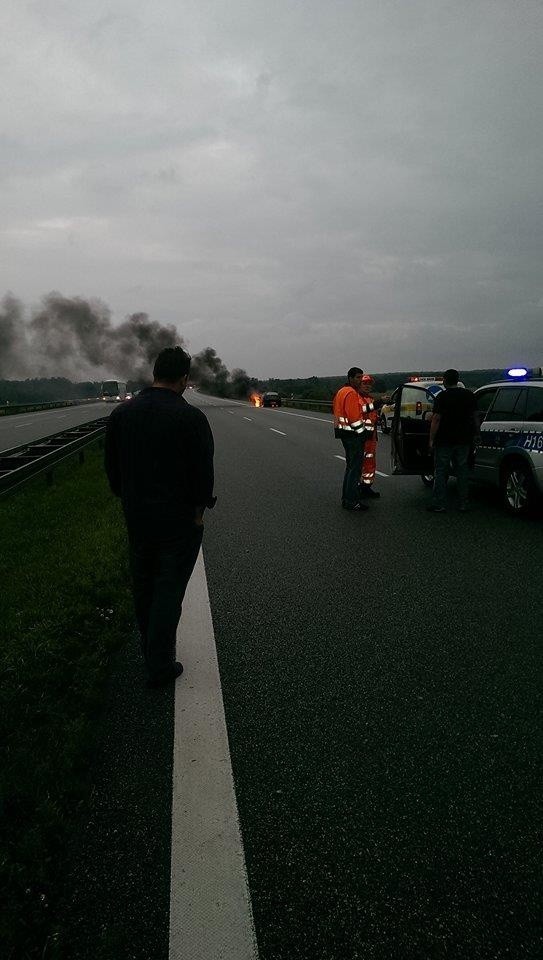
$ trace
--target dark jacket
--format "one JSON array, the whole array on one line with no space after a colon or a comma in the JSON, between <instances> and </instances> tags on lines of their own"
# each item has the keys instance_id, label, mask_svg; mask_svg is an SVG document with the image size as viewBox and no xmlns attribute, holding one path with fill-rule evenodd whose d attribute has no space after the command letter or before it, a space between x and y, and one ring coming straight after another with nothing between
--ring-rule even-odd
<instances>
[{"instance_id":1,"label":"dark jacket","mask_svg":"<svg viewBox=\"0 0 543 960\"><path fill-rule=\"evenodd\" d=\"M187 403L182 396L167 388L150 387L143 390L134 399L124 402L112 412L106 425L105 466L112 493L121 498L129 533L157 539L173 538L194 517L196 507L210 507L214 506L213 487L214 480L213 465L214 443L209 423L201 410Z\"/></svg>"}]
</instances>

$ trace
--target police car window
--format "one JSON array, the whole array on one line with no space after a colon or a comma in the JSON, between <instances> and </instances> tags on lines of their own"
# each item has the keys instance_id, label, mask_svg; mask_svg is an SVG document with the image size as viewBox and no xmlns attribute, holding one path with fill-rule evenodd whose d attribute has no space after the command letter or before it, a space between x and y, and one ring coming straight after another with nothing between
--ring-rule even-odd
<instances>
[{"instance_id":1,"label":"police car window","mask_svg":"<svg viewBox=\"0 0 543 960\"><path fill-rule=\"evenodd\" d=\"M543 386L541 387L532 387L528 389L527 406L525 416L525 421L536 422L543 422Z\"/></svg>"},{"instance_id":2,"label":"police car window","mask_svg":"<svg viewBox=\"0 0 543 960\"><path fill-rule=\"evenodd\" d=\"M511 421L520 419L524 419L524 414L526 399L526 391L521 388L515 387L499 389L493 405L486 418L489 421Z\"/></svg>"},{"instance_id":3,"label":"police car window","mask_svg":"<svg viewBox=\"0 0 543 960\"><path fill-rule=\"evenodd\" d=\"M426 392L424 389L415 387L404 387L401 394L400 417L416 417L417 413L417 403L424 404L423 409L428 409L430 405L426 397Z\"/></svg>"},{"instance_id":4,"label":"police car window","mask_svg":"<svg viewBox=\"0 0 543 960\"><path fill-rule=\"evenodd\" d=\"M477 410L485 414L488 410L497 392L497 387L492 389L486 390L476 394L476 398Z\"/></svg>"}]
</instances>

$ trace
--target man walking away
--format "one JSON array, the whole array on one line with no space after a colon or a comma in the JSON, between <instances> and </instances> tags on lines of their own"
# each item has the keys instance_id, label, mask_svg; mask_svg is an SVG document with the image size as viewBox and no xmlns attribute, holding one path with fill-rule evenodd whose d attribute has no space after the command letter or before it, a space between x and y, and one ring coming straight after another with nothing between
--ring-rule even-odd
<instances>
[{"instance_id":1,"label":"man walking away","mask_svg":"<svg viewBox=\"0 0 543 960\"><path fill-rule=\"evenodd\" d=\"M374 378L368 374L364 374L361 381L360 392L362 404L361 411L366 429L363 456L362 469L360 481L360 496L366 498L380 498L381 494L373 489L373 483L375 479L376 467L376 455L378 438L377 433L377 423L379 418L371 392L374 386Z\"/></svg>"},{"instance_id":2,"label":"man walking away","mask_svg":"<svg viewBox=\"0 0 543 960\"><path fill-rule=\"evenodd\" d=\"M448 369L444 375L444 384L445 390L438 394L434 402L429 444L430 450L435 449L433 499L427 509L431 512L442 513L446 508L446 486L451 462L456 475L461 509L462 513L468 510L468 463L471 445L477 429L476 414L476 401L472 392L458 385L459 375L458 370Z\"/></svg>"},{"instance_id":3,"label":"man walking away","mask_svg":"<svg viewBox=\"0 0 543 960\"><path fill-rule=\"evenodd\" d=\"M141 391L136 398L117 407L109 418L106 430L105 467L112 492L121 499L127 527L134 602L149 687L160 687L176 679L183 671L182 664L175 661L176 632L184 596L202 541L204 510L214 506L213 487L213 438L208 421L202 411L188 404L182 396L187 384L191 357L180 347L163 349L155 361L153 385Z\"/></svg>"},{"instance_id":4,"label":"man walking away","mask_svg":"<svg viewBox=\"0 0 543 960\"><path fill-rule=\"evenodd\" d=\"M345 451L346 462L342 493L342 507L347 510L356 510L363 511L369 508L360 500L360 483L365 439L367 435L367 429L362 416L362 401L360 395L360 388L362 383L363 371L357 367L351 367L347 375L347 384L336 393L333 400L334 429L335 437L341 440Z\"/></svg>"}]
</instances>

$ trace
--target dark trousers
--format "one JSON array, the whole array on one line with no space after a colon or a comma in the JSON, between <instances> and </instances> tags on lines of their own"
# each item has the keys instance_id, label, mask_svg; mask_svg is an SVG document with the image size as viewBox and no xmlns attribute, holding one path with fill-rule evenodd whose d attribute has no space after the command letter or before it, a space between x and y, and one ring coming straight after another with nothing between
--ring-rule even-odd
<instances>
[{"instance_id":1,"label":"dark trousers","mask_svg":"<svg viewBox=\"0 0 543 960\"><path fill-rule=\"evenodd\" d=\"M352 503L357 502L360 498L360 491L359 487L360 483L364 451L364 442L360 437L356 436L348 439L342 438L342 443L345 451L346 461L345 472L343 481L342 500Z\"/></svg>"},{"instance_id":2,"label":"dark trousers","mask_svg":"<svg viewBox=\"0 0 543 960\"><path fill-rule=\"evenodd\" d=\"M176 633L186 588L194 567L202 541L203 527L190 522L172 539L154 542L133 533L129 535L129 546L133 593L136 616L141 637L143 655L149 679L158 679L170 671L175 660Z\"/></svg>"},{"instance_id":3,"label":"dark trousers","mask_svg":"<svg viewBox=\"0 0 543 960\"><path fill-rule=\"evenodd\" d=\"M433 495L433 500L436 506L446 506L446 487L451 465L457 479L459 497L461 504L467 504L468 498L468 481L469 471L468 462L470 450L470 445L435 445L435 459Z\"/></svg>"}]
</instances>

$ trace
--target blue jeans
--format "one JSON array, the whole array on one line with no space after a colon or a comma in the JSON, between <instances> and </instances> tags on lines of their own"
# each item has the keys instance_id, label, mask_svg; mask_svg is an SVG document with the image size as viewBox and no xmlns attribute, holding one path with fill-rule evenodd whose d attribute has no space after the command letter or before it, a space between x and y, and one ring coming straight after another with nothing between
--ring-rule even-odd
<instances>
[{"instance_id":1,"label":"blue jeans","mask_svg":"<svg viewBox=\"0 0 543 960\"><path fill-rule=\"evenodd\" d=\"M456 476L457 480L460 503L464 506L468 501L468 477L469 473L468 462L470 445L435 445L434 472L433 501L436 506L446 507L446 486L451 469L450 465L452 462L452 469Z\"/></svg>"},{"instance_id":2,"label":"blue jeans","mask_svg":"<svg viewBox=\"0 0 543 960\"><path fill-rule=\"evenodd\" d=\"M345 451L346 461L345 472L343 481L342 500L352 504L360 500L360 491L359 487L361 478L361 474L364 450L364 442L358 435L348 439L342 439L342 443Z\"/></svg>"}]
</instances>

